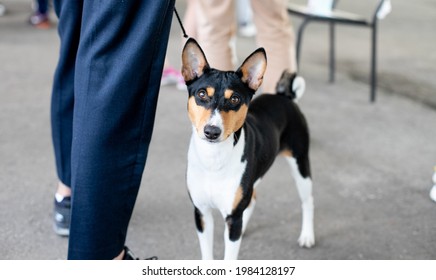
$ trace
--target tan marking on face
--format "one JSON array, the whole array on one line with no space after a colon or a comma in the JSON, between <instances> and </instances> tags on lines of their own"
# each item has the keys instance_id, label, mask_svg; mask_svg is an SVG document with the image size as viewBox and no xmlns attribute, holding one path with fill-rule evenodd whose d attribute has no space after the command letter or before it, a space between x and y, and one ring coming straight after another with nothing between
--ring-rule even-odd
<instances>
[{"instance_id":1,"label":"tan marking on face","mask_svg":"<svg viewBox=\"0 0 436 280\"><path fill-rule=\"evenodd\" d=\"M235 132L241 128L244 123L248 111L248 107L245 103L238 109L240 110L236 111L231 110L227 112L224 112L224 111L220 113L223 121L223 134L226 138L230 136L231 133Z\"/></svg>"},{"instance_id":2,"label":"tan marking on face","mask_svg":"<svg viewBox=\"0 0 436 280\"><path fill-rule=\"evenodd\" d=\"M291 150L287 149L286 149L282 151L281 154L282 156L287 157L293 157L293 154Z\"/></svg>"},{"instance_id":3,"label":"tan marking on face","mask_svg":"<svg viewBox=\"0 0 436 280\"><path fill-rule=\"evenodd\" d=\"M207 87L206 90L206 92L209 97L213 97L214 93L215 93L215 89L212 87Z\"/></svg>"},{"instance_id":4,"label":"tan marking on face","mask_svg":"<svg viewBox=\"0 0 436 280\"><path fill-rule=\"evenodd\" d=\"M235 210L237 206L238 206L241 201L243 197L243 191L242 186L239 186L237 190L236 191L233 204L233 208L231 209Z\"/></svg>"},{"instance_id":5,"label":"tan marking on face","mask_svg":"<svg viewBox=\"0 0 436 280\"><path fill-rule=\"evenodd\" d=\"M192 123L196 128L197 132L202 132L206 123L210 118L212 113L212 111L205 108L201 106L197 105L196 101L194 96L191 96L188 100L188 114L190 119Z\"/></svg>"},{"instance_id":6,"label":"tan marking on face","mask_svg":"<svg viewBox=\"0 0 436 280\"><path fill-rule=\"evenodd\" d=\"M229 98L233 95L234 91L229 89L226 89L224 93L225 100L226 99L231 99Z\"/></svg>"}]
</instances>

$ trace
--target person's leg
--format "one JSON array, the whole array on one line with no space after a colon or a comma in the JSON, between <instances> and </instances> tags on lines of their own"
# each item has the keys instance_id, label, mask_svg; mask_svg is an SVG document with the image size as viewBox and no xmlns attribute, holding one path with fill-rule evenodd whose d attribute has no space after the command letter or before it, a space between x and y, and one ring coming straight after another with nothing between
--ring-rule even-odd
<instances>
[{"instance_id":1,"label":"person's leg","mask_svg":"<svg viewBox=\"0 0 436 280\"><path fill-rule=\"evenodd\" d=\"M37 0L37 3L38 7L37 12L39 12L41 14L46 14L48 13L48 9L49 3L48 5L48 0Z\"/></svg>"},{"instance_id":2,"label":"person's leg","mask_svg":"<svg viewBox=\"0 0 436 280\"><path fill-rule=\"evenodd\" d=\"M281 75L284 69L288 69L292 72L297 70L295 54L294 34L293 30L286 7L287 0L273 0L269 1L259 0L252 0L252 5L254 16L254 20L257 30L256 40L258 45L265 48L268 60L268 64L264 79L262 86L263 91L269 93L273 93Z\"/></svg>"},{"instance_id":3,"label":"person's leg","mask_svg":"<svg viewBox=\"0 0 436 280\"><path fill-rule=\"evenodd\" d=\"M76 56L80 38L81 20L83 1L72 1L54 0L54 5L55 11L59 19L58 27L58 31L60 39L60 51L58 64L54 75L51 104L51 117L52 137L54 149L57 174L60 181L67 186L71 186L71 153L72 131L74 100L74 76L76 60Z\"/></svg>"},{"instance_id":4,"label":"person's leg","mask_svg":"<svg viewBox=\"0 0 436 280\"><path fill-rule=\"evenodd\" d=\"M34 10L29 19L29 23L33 26L39 29L47 29L51 27L51 25L49 17L49 5L48 0L35 0L31 3L35 4L33 8Z\"/></svg>"},{"instance_id":5,"label":"person's leg","mask_svg":"<svg viewBox=\"0 0 436 280\"><path fill-rule=\"evenodd\" d=\"M174 0L149 1L105 1L84 1L81 35L76 64L75 79L75 95L72 152L72 219L71 223L68 255L68 259L113 259L121 253L125 242L127 229L138 191L146 159L153 128L157 99L173 11Z\"/></svg>"},{"instance_id":6,"label":"person's leg","mask_svg":"<svg viewBox=\"0 0 436 280\"><path fill-rule=\"evenodd\" d=\"M197 12L196 10L198 29L197 28L198 42L208 58L208 61L211 67L221 70L235 70L232 60L234 53L233 47L231 44L231 40L235 33L236 26L235 17L235 8L233 0L211 0L205 1L201 0L196 2Z\"/></svg>"},{"instance_id":7,"label":"person's leg","mask_svg":"<svg viewBox=\"0 0 436 280\"><path fill-rule=\"evenodd\" d=\"M183 22L185 30L188 36L192 37L193 38L197 38L198 36L197 32L198 28L197 17L196 13L198 2L202 0L187 0L187 5L185 13L183 17ZM183 40L183 44L181 45L184 45L185 40Z\"/></svg>"},{"instance_id":8,"label":"person's leg","mask_svg":"<svg viewBox=\"0 0 436 280\"><path fill-rule=\"evenodd\" d=\"M55 12L59 18L58 31L60 38L60 50L59 59L54 76L52 92L51 109L51 118L52 138L54 150L56 169L59 180L55 195L54 208L54 229L57 234L64 236L69 235L69 230L71 211L71 200L70 202L71 191L70 187L71 181L71 151L74 98L74 76L76 55L80 37L81 21L81 17L83 1L69 1L55 0L54 3Z\"/></svg>"}]
</instances>

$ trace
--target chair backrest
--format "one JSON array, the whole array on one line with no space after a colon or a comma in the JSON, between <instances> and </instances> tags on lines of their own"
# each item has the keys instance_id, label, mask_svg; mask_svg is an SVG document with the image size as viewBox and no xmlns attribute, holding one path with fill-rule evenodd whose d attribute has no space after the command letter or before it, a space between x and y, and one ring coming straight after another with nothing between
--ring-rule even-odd
<instances>
[{"instance_id":1,"label":"chair backrest","mask_svg":"<svg viewBox=\"0 0 436 280\"><path fill-rule=\"evenodd\" d=\"M386 17L392 10L392 5L390 0L381 0L378 5L374 15L374 20L378 19L382 19Z\"/></svg>"},{"instance_id":2,"label":"chair backrest","mask_svg":"<svg viewBox=\"0 0 436 280\"><path fill-rule=\"evenodd\" d=\"M308 8L318 13L324 14L322 13L327 13L331 12L334 8L336 4L337 0L308 0L308 5L307 3Z\"/></svg>"},{"instance_id":3,"label":"chair backrest","mask_svg":"<svg viewBox=\"0 0 436 280\"><path fill-rule=\"evenodd\" d=\"M337 7L339 0L308 0L308 4L307 4L310 9L317 12L321 14L325 14L330 12ZM391 12L392 8L391 0L379 0L373 15L373 23L377 20L382 19L388 14Z\"/></svg>"}]
</instances>

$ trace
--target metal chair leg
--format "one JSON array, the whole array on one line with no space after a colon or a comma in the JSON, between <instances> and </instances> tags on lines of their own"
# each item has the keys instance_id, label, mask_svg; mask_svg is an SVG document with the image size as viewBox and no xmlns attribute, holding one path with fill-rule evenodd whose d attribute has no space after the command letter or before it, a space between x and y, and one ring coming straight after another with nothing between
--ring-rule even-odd
<instances>
[{"instance_id":1,"label":"metal chair leg","mask_svg":"<svg viewBox=\"0 0 436 280\"><path fill-rule=\"evenodd\" d=\"M375 20L372 27L372 47L371 56L372 54L371 61L371 73L370 84L371 88L370 93L370 101L375 103L376 99L376 95L377 75L376 71L377 47L377 23Z\"/></svg>"},{"instance_id":2,"label":"metal chair leg","mask_svg":"<svg viewBox=\"0 0 436 280\"><path fill-rule=\"evenodd\" d=\"M330 25L330 60L329 64L330 64L329 80L332 84L334 82L335 78L335 35L335 23L331 22Z\"/></svg>"},{"instance_id":3,"label":"metal chair leg","mask_svg":"<svg viewBox=\"0 0 436 280\"><path fill-rule=\"evenodd\" d=\"M301 44L302 40L302 36L305 26L309 23L309 19L307 18L306 17L300 25L298 29L296 47L296 52L297 66L299 70L300 60Z\"/></svg>"}]
</instances>

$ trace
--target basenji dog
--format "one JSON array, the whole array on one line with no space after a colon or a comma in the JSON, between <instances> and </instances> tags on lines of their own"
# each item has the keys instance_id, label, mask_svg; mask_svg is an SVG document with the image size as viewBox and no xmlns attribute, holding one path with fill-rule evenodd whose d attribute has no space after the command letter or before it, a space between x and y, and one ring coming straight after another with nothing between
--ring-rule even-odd
<instances>
[{"instance_id":1,"label":"basenji dog","mask_svg":"<svg viewBox=\"0 0 436 280\"><path fill-rule=\"evenodd\" d=\"M299 89L304 89L304 80L294 75L287 76L281 79L292 79L297 85L290 81L285 82L282 88L278 82L279 94L263 94L253 100L253 96L261 85L267 62L265 50L260 48L253 52L236 71L221 71L210 67L203 51L196 41L191 38L185 44L182 54L182 73L189 92L188 105L188 114L192 124L193 131L188 152L187 179L188 192L194 206L195 222L203 259L213 259L213 235L214 229L212 209L218 209L225 222L225 248L224 259L237 259L242 236L255 206L256 198L255 188L272 164L278 154L283 155L289 163L302 203L302 227L298 245L311 248L315 243L313 220L314 210L311 175L309 159L309 133L305 118L294 101L294 95L300 95Z\"/></svg>"}]
</instances>

